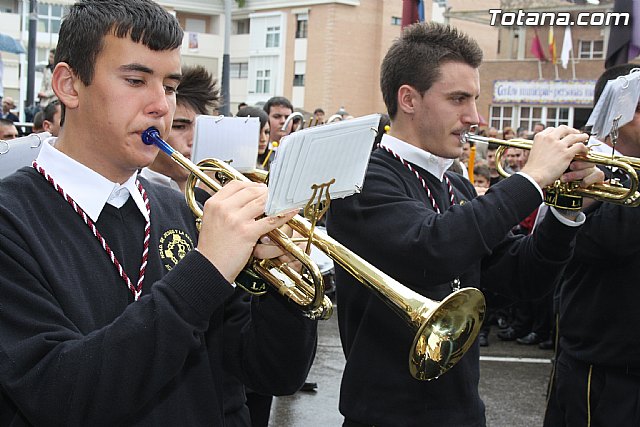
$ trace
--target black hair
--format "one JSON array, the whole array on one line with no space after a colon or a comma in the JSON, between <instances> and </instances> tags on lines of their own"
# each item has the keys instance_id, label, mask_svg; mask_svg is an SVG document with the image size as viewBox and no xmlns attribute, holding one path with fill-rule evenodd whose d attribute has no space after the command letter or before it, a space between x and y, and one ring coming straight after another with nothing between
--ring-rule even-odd
<instances>
[{"instance_id":1,"label":"black hair","mask_svg":"<svg viewBox=\"0 0 640 427\"><path fill-rule=\"evenodd\" d=\"M293 106L289 100L287 98L279 96L275 96L277 97L271 97L265 104L263 108L266 113L269 114L272 106L282 106L288 108L293 112Z\"/></svg>"},{"instance_id":2,"label":"black hair","mask_svg":"<svg viewBox=\"0 0 640 427\"><path fill-rule=\"evenodd\" d=\"M193 66L182 66L182 78L176 93L176 101L177 105L185 105L202 115L206 115L211 114L212 110L217 108L220 100L219 91L217 87L217 82L213 77L203 66L197 65Z\"/></svg>"},{"instance_id":3,"label":"black hair","mask_svg":"<svg viewBox=\"0 0 640 427\"><path fill-rule=\"evenodd\" d=\"M269 119L267 113L262 109L255 107L246 106L239 110L236 116L239 117L258 117L260 121L260 129L262 130L267 123Z\"/></svg>"},{"instance_id":4,"label":"black hair","mask_svg":"<svg viewBox=\"0 0 640 427\"><path fill-rule=\"evenodd\" d=\"M95 62L104 45L104 37L109 34L122 38L130 37L133 42L140 42L151 50L160 51L177 49L182 46L183 32L176 18L156 3L149 0L81 0L71 6L61 25L55 55L55 63L65 62L86 86L91 84L95 70Z\"/></svg>"},{"instance_id":5,"label":"black hair","mask_svg":"<svg viewBox=\"0 0 640 427\"><path fill-rule=\"evenodd\" d=\"M440 65L446 62L463 62L474 68L478 68L482 61L483 53L476 41L453 27L433 22L423 22L410 25L404 29L400 38L395 40L385 56L381 66L380 79L380 85L384 101L391 119L395 117L398 109L397 94L400 87L405 84L414 87L422 96L440 76Z\"/></svg>"}]
</instances>

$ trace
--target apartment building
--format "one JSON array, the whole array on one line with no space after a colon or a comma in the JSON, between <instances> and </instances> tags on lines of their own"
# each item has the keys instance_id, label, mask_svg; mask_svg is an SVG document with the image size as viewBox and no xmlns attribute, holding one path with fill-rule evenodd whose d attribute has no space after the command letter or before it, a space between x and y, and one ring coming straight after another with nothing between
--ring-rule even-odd
<instances>
[{"instance_id":1,"label":"apartment building","mask_svg":"<svg viewBox=\"0 0 640 427\"><path fill-rule=\"evenodd\" d=\"M286 96L298 108L309 112L320 106L330 115L343 106L352 116L385 111L379 88L379 65L390 44L400 33L402 2L397 0L245 0L241 8L236 1L232 1L232 19L230 43L230 91L231 111L235 112L239 103L259 104L276 95ZM224 51L225 0L160 0L157 2L175 14L185 31L182 51L184 64L202 64L220 79L222 73L222 62ZM38 0L37 62L46 63L47 51L56 45L61 20L67 8L74 0ZM0 31L21 40L24 46L28 46L28 0L0 0ZM5 93L19 99L26 97L26 55L19 56L3 53Z\"/></svg>"}]
</instances>

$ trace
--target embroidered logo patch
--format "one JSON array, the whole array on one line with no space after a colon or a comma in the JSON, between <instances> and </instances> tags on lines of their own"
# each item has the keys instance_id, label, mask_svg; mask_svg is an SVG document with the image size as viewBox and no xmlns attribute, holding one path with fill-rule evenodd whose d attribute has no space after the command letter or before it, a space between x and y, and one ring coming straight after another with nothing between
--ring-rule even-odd
<instances>
[{"instance_id":1,"label":"embroidered logo patch","mask_svg":"<svg viewBox=\"0 0 640 427\"><path fill-rule=\"evenodd\" d=\"M185 255L195 247L190 236L182 230L171 229L164 232L160 239L158 248L160 256L167 270L171 270Z\"/></svg>"}]
</instances>

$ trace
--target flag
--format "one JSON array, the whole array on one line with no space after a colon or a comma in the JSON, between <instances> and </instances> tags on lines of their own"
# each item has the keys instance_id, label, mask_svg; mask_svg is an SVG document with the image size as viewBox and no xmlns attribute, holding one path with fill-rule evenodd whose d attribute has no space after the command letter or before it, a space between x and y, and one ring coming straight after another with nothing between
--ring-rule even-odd
<instances>
[{"instance_id":1,"label":"flag","mask_svg":"<svg viewBox=\"0 0 640 427\"><path fill-rule=\"evenodd\" d=\"M561 54L561 58L562 66L565 70L567 68L570 57L570 53L572 50L572 37L571 33L570 26L566 26L565 30L562 48Z\"/></svg>"},{"instance_id":2,"label":"flag","mask_svg":"<svg viewBox=\"0 0 640 427\"><path fill-rule=\"evenodd\" d=\"M549 51L550 57L552 64L555 64L557 60L556 46L555 43L554 30L553 25L549 27L548 39Z\"/></svg>"},{"instance_id":3,"label":"flag","mask_svg":"<svg viewBox=\"0 0 640 427\"><path fill-rule=\"evenodd\" d=\"M423 22L425 19L424 8L424 4L423 0L403 0L403 7L401 25L402 28L417 22Z\"/></svg>"},{"instance_id":4,"label":"flag","mask_svg":"<svg viewBox=\"0 0 640 427\"><path fill-rule=\"evenodd\" d=\"M536 30L534 30L534 37L532 43L531 49L531 53L540 61L545 61L547 60L544 54L541 43Z\"/></svg>"},{"instance_id":5,"label":"flag","mask_svg":"<svg viewBox=\"0 0 640 427\"><path fill-rule=\"evenodd\" d=\"M632 34L634 23L633 9L631 0L615 0L613 13L628 13L631 17L631 25L615 25L610 27L610 33L605 63L605 68L609 68L614 65L628 63L629 57L629 46Z\"/></svg>"}]
</instances>

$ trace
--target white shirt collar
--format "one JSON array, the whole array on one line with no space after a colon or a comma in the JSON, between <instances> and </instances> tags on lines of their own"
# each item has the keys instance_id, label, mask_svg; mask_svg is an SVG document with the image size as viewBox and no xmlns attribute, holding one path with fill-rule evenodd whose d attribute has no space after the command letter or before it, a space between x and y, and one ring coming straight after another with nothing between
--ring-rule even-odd
<instances>
[{"instance_id":1,"label":"white shirt collar","mask_svg":"<svg viewBox=\"0 0 640 427\"><path fill-rule=\"evenodd\" d=\"M154 171L147 167L146 167L141 170L139 175L146 179L148 181L152 183L164 186L167 186L176 190L181 191L178 183L171 178L165 175L158 172Z\"/></svg>"},{"instance_id":2,"label":"white shirt collar","mask_svg":"<svg viewBox=\"0 0 640 427\"><path fill-rule=\"evenodd\" d=\"M71 198L82 208L92 221L96 222L104 207L107 203L119 208L128 200L129 195L132 195L134 201L146 220L150 221L143 198L137 187L136 182L137 173L135 173L122 185L110 181L101 175L56 149L54 145L58 138L52 137L45 140L36 161Z\"/></svg>"},{"instance_id":3,"label":"white shirt collar","mask_svg":"<svg viewBox=\"0 0 640 427\"><path fill-rule=\"evenodd\" d=\"M416 147L390 135L386 134L382 138L382 144L390 149L405 160L419 166L436 177L442 182L444 178L444 174L453 163L453 159L447 159L440 157Z\"/></svg>"}]
</instances>

